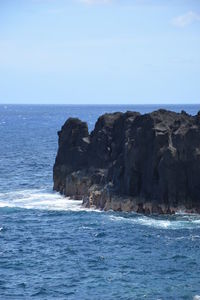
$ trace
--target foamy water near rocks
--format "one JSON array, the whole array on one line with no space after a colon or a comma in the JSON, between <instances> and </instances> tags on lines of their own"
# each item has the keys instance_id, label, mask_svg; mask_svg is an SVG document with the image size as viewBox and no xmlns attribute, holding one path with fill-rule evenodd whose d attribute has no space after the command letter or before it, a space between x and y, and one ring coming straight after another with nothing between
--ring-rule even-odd
<instances>
[{"instance_id":1,"label":"foamy water near rocks","mask_svg":"<svg viewBox=\"0 0 200 300\"><path fill-rule=\"evenodd\" d=\"M159 110L151 113L142 115L136 112L104 114L97 120L94 130L89 134L87 124L78 119L69 118L58 133L59 137L59 146L53 172L54 184L54 190L74 199L83 199L83 205L87 207L93 207L106 210L125 211L135 211L141 213L147 213L171 214L180 210L192 213L200 213L200 112L195 116L189 115L185 112L177 113L165 110Z\"/></svg>"}]
</instances>

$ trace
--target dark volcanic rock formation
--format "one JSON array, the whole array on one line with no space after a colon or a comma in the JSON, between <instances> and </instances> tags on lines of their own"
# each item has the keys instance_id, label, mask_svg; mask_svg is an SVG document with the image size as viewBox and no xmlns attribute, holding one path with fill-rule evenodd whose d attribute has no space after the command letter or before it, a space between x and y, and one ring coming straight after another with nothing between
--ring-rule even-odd
<instances>
[{"instance_id":1,"label":"dark volcanic rock formation","mask_svg":"<svg viewBox=\"0 0 200 300\"><path fill-rule=\"evenodd\" d=\"M65 195L75 199L83 199L83 204L88 207L94 207L106 210L110 209L128 211L132 210L143 213L173 213L178 210L182 209L189 212L200 212L200 113L195 116L190 116L184 111L179 114L171 111L159 110L149 114L141 115L135 112L105 114L99 118L93 131L89 135L87 124L77 119L69 118L59 133L59 147L54 167L54 190L58 191Z\"/></svg>"}]
</instances>

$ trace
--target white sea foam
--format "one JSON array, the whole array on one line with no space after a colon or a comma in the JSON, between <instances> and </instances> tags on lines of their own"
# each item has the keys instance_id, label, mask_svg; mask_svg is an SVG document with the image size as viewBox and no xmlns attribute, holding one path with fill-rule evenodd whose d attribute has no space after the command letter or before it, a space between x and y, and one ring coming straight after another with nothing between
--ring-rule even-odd
<instances>
[{"instance_id":1,"label":"white sea foam","mask_svg":"<svg viewBox=\"0 0 200 300\"><path fill-rule=\"evenodd\" d=\"M200 224L200 219L196 220L194 220L193 223L198 224Z\"/></svg>"},{"instance_id":2,"label":"white sea foam","mask_svg":"<svg viewBox=\"0 0 200 300\"><path fill-rule=\"evenodd\" d=\"M79 200L71 200L68 198L62 196L57 193L52 192L48 192L45 190L41 190L34 189L30 190L23 190L4 193L0 193L0 207L7 207L31 209L55 210L65 210L75 211L84 210L84 206L83 208L81 204L83 202Z\"/></svg>"},{"instance_id":3,"label":"white sea foam","mask_svg":"<svg viewBox=\"0 0 200 300\"><path fill-rule=\"evenodd\" d=\"M147 217L140 217L142 218L138 218L138 223L141 223L139 224L153 227L158 228L169 228L171 226L171 222L168 220L160 220Z\"/></svg>"},{"instance_id":4,"label":"white sea foam","mask_svg":"<svg viewBox=\"0 0 200 300\"><path fill-rule=\"evenodd\" d=\"M127 222L135 224L139 224L141 225L153 227L158 228L169 228L171 224L172 223L168 220L160 220L144 216L136 215L132 218L128 218L117 216L110 216L110 219L114 221L120 221Z\"/></svg>"},{"instance_id":5,"label":"white sea foam","mask_svg":"<svg viewBox=\"0 0 200 300\"><path fill-rule=\"evenodd\" d=\"M19 208L30 209L53 210L54 211L81 211L83 210L92 212L92 209L87 209L82 206L82 201L78 200L71 200L68 198L64 197L57 193L45 190L46 189L26 189L24 190L20 190L4 193L0 193L0 208L3 207ZM179 216L177 215L175 219L171 218L163 218L163 219L150 216L143 216L138 214L134 214L128 215L126 217L114 214L116 213L110 214L110 211L108 215L110 220L117 222L126 222L130 223L134 225L139 225L151 227L159 229L185 229L189 228L200 227L200 217L196 215L196 216L180 214Z\"/></svg>"},{"instance_id":6,"label":"white sea foam","mask_svg":"<svg viewBox=\"0 0 200 300\"><path fill-rule=\"evenodd\" d=\"M159 219L155 217L150 217L134 214L134 216L130 217L117 216L111 215L110 218L111 220L116 221L126 222L134 224L137 224L150 227L164 229L180 229L184 228L184 229L196 227L199 227L200 223L200 219L196 220L197 219L194 220L185 215L180 217L182 218L177 220L175 219ZM187 219L184 218L188 217L187 218Z\"/></svg>"}]
</instances>

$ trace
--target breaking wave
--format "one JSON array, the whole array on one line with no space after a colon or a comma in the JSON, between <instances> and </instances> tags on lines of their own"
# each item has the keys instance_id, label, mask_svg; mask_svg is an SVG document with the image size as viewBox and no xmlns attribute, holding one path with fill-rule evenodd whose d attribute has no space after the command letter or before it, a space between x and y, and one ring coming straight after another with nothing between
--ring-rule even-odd
<instances>
[{"instance_id":1,"label":"breaking wave","mask_svg":"<svg viewBox=\"0 0 200 300\"><path fill-rule=\"evenodd\" d=\"M53 210L66 210L75 211L84 210L84 207L81 206L82 201L76 200L71 200L68 198L62 196L56 192L52 192L45 190L29 189L25 189L27 190L22 190L9 192L5 193L0 193L0 208L2 207L19 208L30 209Z\"/></svg>"},{"instance_id":2,"label":"breaking wave","mask_svg":"<svg viewBox=\"0 0 200 300\"><path fill-rule=\"evenodd\" d=\"M25 189L23 190L18 190L4 193L0 193L0 208L7 207L11 208L34 209L44 210L59 211L92 211L92 209L87 209L82 206L82 200L72 200L68 198L64 197L58 193L45 189ZM111 221L124 223L125 222L135 225L139 225L151 227L159 229L185 229L200 228L200 215L190 215L181 213L174 216L145 216L135 213L130 213L126 214L122 213L117 213L110 211L108 213L104 213L105 218L109 218Z\"/></svg>"}]
</instances>

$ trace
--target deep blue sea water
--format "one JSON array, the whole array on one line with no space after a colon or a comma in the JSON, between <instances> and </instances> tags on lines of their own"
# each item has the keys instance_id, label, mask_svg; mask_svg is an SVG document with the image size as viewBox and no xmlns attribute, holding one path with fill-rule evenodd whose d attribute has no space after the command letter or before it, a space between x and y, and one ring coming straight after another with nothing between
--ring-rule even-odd
<instances>
[{"instance_id":1,"label":"deep blue sea water","mask_svg":"<svg viewBox=\"0 0 200 300\"><path fill-rule=\"evenodd\" d=\"M180 214L169 217L154 216L148 217L133 213L101 212L83 209L79 201L72 201L52 192L52 169L57 149L57 132L69 116L78 117L88 122L91 131L98 116L105 112L135 110L144 113L159 108L158 106L28 106L0 105L0 300L20 299L40 299L99 300L106 299L110 300L119 299L127 300L136 299L192 299L196 295L200 295L200 216ZM170 106L166 108L178 111L183 109L192 114L200 110L200 105Z\"/></svg>"}]
</instances>

